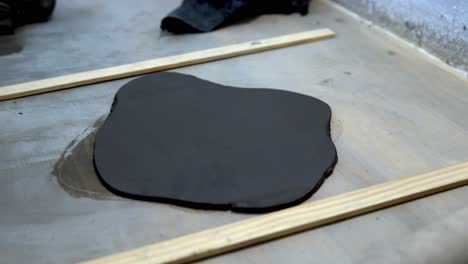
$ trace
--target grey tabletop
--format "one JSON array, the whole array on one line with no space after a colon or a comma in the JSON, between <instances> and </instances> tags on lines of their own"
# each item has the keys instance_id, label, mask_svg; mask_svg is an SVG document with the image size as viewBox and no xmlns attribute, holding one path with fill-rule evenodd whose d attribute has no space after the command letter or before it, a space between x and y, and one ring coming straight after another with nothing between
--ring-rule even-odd
<instances>
[{"instance_id":1,"label":"grey tabletop","mask_svg":"<svg viewBox=\"0 0 468 264\"><path fill-rule=\"evenodd\" d=\"M399 177L413 175L468 160L468 83L466 78L447 69L413 47L346 13L325 1L313 1L309 15L267 15L209 33L176 36L159 33L159 23L163 16L178 5L178 1L161 0L111 1L98 0L94 1L68 0L59 2L52 20L48 23L31 25L19 28L14 36L0 37L0 85L7 85L214 47L324 27L328 27L337 32L337 38L294 47L182 68L174 70L226 85L283 89L314 96L330 104L333 112L331 131L338 150L339 161L334 172L308 202L379 183ZM95 258L247 218L253 216L228 212L192 210L175 206L130 200L111 196L74 195L60 184L52 171L68 145L108 112L116 90L131 79L123 79L79 88L0 102L0 263L69 263ZM206 260L213 263L466 263L468 234L465 224L468 214L468 187L457 189L236 252ZM91 153L85 151L81 155L90 157Z\"/></svg>"}]
</instances>

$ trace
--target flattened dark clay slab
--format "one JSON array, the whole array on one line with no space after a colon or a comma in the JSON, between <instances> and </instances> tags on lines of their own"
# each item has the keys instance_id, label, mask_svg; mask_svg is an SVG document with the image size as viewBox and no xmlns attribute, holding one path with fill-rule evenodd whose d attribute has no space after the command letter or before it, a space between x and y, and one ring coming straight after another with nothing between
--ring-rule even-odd
<instances>
[{"instance_id":1,"label":"flattened dark clay slab","mask_svg":"<svg viewBox=\"0 0 468 264\"><path fill-rule=\"evenodd\" d=\"M230 209L236 211L260 212L273 210L297 204L308 198L332 171L337 159L336 151L329 132L331 109L327 104L315 98L291 92L269 89L250 89L224 86L183 74L163 72L149 75L133 80L122 87L116 95L110 115L97 133L94 152L95 167L101 180L109 190L119 195L132 198L177 204L190 207L210 209Z\"/></svg>"}]
</instances>

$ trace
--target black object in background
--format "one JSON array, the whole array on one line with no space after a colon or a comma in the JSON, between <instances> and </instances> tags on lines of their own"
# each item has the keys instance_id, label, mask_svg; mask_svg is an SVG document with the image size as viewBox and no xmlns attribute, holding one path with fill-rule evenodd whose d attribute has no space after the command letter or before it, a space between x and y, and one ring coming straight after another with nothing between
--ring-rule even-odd
<instances>
[{"instance_id":1,"label":"black object in background","mask_svg":"<svg viewBox=\"0 0 468 264\"><path fill-rule=\"evenodd\" d=\"M125 197L169 203L195 208L231 210L256 213L279 209L300 203L312 195L331 172L337 160L335 147L330 137L330 127L331 109L326 103L310 96L281 90L228 87L188 75L168 72L161 72L147 75L131 81L123 86L116 94L110 115L96 135L94 153L95 168L101 180L110 191Z\"/></svg>"},{"instance_id":2,"label":"black object in background","mask_svg":"<svg viewBox=\"0 0 468 264\"><path fill-rule=\"evenodd\" d=\"M184 0L181 6L171 12L161 21L161 29L174 33L207 32L236 21L246 18L257 16L262 14L277 13L284 14L299 13L303 15L307 14L310 0Z\"/></svg>"},{"instance_id":3,"label":"black object in background","mask_svg":"<svg viewBox=\"0 0 468 264\"><path fill-rule=\"evenodd\" d=\"M56 0L0 0L0 34L13 34L15 28L25 24L47 21L51 15L55 7Z\"/></svg>"}]
</instances>

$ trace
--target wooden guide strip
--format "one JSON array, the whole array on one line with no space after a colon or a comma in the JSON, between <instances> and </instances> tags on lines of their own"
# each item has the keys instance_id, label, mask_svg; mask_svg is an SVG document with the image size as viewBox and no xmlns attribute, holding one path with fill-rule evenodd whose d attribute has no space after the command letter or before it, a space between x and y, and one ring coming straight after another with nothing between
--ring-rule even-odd
<instances>
[{"instance_id":1,"label":"wooden guide strip","mask_svg":"<svg viewBox=\"0 0 468 264\"><path fill-rule=\"evenodd\" d=\"M319 29L265 39L236 44L210 49L161 58L128 64L107 68L89 71L68 75L35 81L0 87L0 100L5 100L42 93L70 88L138 75L202 63L244 55L275 49L306 43L334 37L335 33L329 29Z\"/></svg>"},{"instance_id":2,"label":"wooden guide strip","mask_svg":"<svg viewBox=\"0 0 468 264\"><path fill-rule=\"evenodd\" d=\"M131 263L135 264L164 263L184 263L205 258L302 231L338 221L422 197L468 184L468 162L459 164L412 177L405 177L340 195L301 205L226 225L199 232L110 256L96 259L84 263L91 264L100 264L109 263L116 264Z\"/></svg>"}]
</instances>

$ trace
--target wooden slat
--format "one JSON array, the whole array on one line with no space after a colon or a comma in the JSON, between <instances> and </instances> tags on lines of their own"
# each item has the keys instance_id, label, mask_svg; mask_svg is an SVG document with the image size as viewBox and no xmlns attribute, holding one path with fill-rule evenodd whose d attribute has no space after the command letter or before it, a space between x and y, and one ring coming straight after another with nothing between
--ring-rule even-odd
<instances>
[{"instance_id":1,"label":"wooden slat","mask_svg":"<svg viewBox=\"0 0 468 264\"><path fill-rule=\"evenodd\" d=\"M273 239L338 221L365 213L408 201L439 192L468 184L468 162L452 166L416 176L402 178L344 194L256 217L174 239L118 254L86 262L88 264L100 264L109 263L116 264L131 263L135 264L164 263L182 263L197 260Z\"/></svg>"},{"instance_id":2,"label":"wooden slat","mask_svg":"<svg viewBox=\"0 0 468 264\"><path fill-rule=\"evenodd\" d=\"M129 77L142 74L166 70L191 65L234 57L269 50L281 48L320 40L328 38L334 37L335 33L329 29L314 30L271 38L230 45L221 47L150 60L107 68L89 71L68 75L35 81L8 86L0 87L0 100L5 100L42 93L86 85L106 81Z\"/></svg>"}]
</instances>

